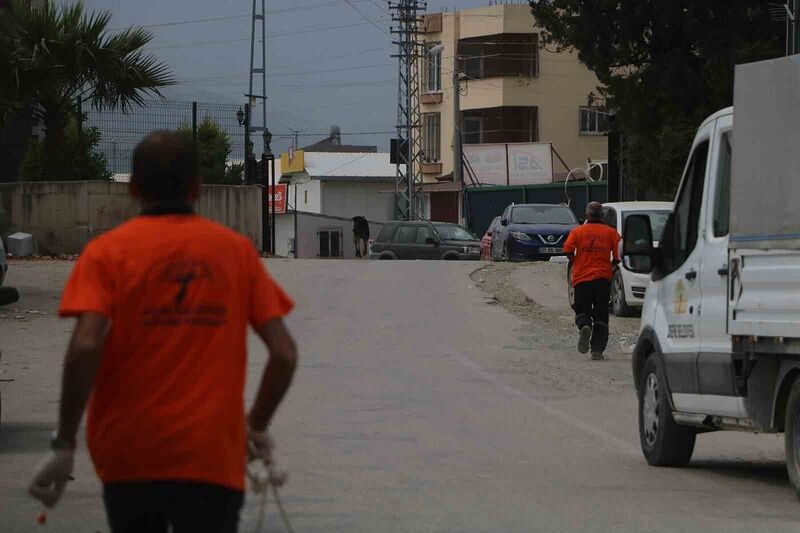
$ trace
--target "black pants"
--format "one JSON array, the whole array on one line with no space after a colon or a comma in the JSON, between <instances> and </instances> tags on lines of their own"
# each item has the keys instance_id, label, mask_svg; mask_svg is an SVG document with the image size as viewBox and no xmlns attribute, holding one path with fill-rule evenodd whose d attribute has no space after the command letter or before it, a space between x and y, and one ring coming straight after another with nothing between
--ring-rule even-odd
<instances>
[{"instance_id":1,"label":"black pants","mask_svg":"<svg viewBox=\"0 0 800 533\"><path fill-rule=\"evenodd\" d=\"M233 533L237 531L240 511L244 500L244 493L218 485L181 481L153 481L143 482L112 483L104 485L104 501L112 533L166 533L170 530L174 533Z\"/></svg>"},{"instance_id":2,"label":"black pants","mask_svg":"<svg viewBox=\"0 0 800 533\"><path fill-rule=\"evenodd\" d=\"M605 279L592 280L594 281L578 283L574 289L576 324L579 330L586 326L592 327L591 350L602 352L606 349L609 333L609 313L610 281Z\"/></svg>"}]
</instances>

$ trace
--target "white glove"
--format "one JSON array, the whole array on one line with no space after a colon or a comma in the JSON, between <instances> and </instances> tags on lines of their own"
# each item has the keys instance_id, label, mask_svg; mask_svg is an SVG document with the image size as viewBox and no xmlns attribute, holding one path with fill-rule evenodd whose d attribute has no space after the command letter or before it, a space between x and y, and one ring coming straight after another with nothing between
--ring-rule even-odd
<instances>
[{"instance_id":1,"label":"white glove","mask_svg":"<svg viewBox=\"0 0 800 533\"><path fill-rule=\"evenodd\" d=\"M67 483L70 479L74 466L74 450L53 450L45 457L36 470L28 488L29 494L40 501L48 508L54 507L63 493Z\"/></svg>"}]
</instances>

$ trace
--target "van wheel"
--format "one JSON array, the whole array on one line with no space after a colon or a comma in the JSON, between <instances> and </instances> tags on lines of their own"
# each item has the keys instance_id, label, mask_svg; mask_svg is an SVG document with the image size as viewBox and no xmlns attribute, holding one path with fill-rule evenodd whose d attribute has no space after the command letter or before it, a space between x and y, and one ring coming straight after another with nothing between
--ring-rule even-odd
<instances>
[{"instance_id":1,"label":"van wheel","mask_svg":"<svg viewBox=\"0 0 800 533\"><path fill-rule=\"evenodd\" d=\"M800 499L800 380L797 380L793 385L787 401L785 419L784 433L786 462L788 475L792 486L796 494Z\"/></svg>"},{"instance_id":2,"label":"van wheel","mask_svg":"<svg viewBox=\"0 0 800 533\"><path fill-rule=\"evenodd\" d=\"M632 307L628 306L625 295L625 290L623 277L620 271L617 270L614 275L611 286L611 308L614 315L618 317L628 317L633 316L637 313Z\"/></svg>"},{"instance_id":3,"label":"van wheel","mask_svg":"<svg viewBox=\"0 0 800 533\"><path fill-rule=\"evenodd\" d=\"M696 432L694 428L679 425L673 420L668 398L666 384L661 367L657 363L655 356L650 356L645 363L639 390L639 427L641 448L648 463L654 466L685 466L690 460L695 446Z\"/></svg>"}]
</instances>

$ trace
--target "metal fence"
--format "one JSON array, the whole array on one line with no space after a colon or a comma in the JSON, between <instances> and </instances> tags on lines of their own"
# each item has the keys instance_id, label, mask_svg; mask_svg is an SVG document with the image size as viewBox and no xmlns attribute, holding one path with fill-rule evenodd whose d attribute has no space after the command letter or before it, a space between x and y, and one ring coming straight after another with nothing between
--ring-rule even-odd
<instances>
[{"instance_id":1,"label":"metal fence","mask_svg":"<svg viewBox=\"0 0 800 533\"><path fill-rule=\"evenodd\" d=\"M114 173L129 173L131 169L133 151L144 136L156 130L175 130L181 127L192 128L195 135L199 125L208 117L215 122L230 136L231 151L228 158L232 161L243 161L245 157L245 137L244 128L239 125L236 114L239 108L237 104L226 104L180 101L149 100L142 106L133 108L127 112L106 110L99 111L84 104L85 121L84 126L97 128L102 136L97 149L107 157L109 170Z\"/></svg>"},{"instance_id":2,"label":"metal fence","mask_svg":"<svg viewBox=\"0 0 800 533\"><path fill-rule=\"evenodd\" d=\"M469 229L477 235L483 235L494 217L501 215L507 206L513 203L535 203L558 204L569 201L569 205L578 218L584 218L585 206L591 201L606 202L608 197L608 188L606 180L593 182L582 181L580 182L571 182L565 186L564 182L551 184L516 186L495 186L469 187L465 189L465 198L467 217Z\"/></svg>"}]
</instances>

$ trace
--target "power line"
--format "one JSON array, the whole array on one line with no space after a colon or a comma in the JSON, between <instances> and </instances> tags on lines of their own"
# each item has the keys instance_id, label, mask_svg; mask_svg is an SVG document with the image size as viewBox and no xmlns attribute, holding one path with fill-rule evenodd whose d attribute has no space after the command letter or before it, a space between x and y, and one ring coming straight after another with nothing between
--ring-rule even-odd
<instances>
[{"instance_id":1,"label":"power line","mask_svg":"<svg viewBox=\"0 0 800 533\"><path fill-rule=\"evenodd\" d=\"M359 9L349 0L344 0L345 3L360 15L363 19L367 21L382 32L386 31L386 28L381 27L381 26L370 18L363 12Z\"/></svg>"},{"instance_id":2,"label":"power line","mask_svg":"<svg viewBox=\"0 0 800 533\"><path fill-rule=\"evenodd\" d=\"M379 4L374 0L368 0L369 2L380 10L387 15L391 15L389 11L383 6Z\"/></svg>"},{"instance_id":3,"label":"power line","mask_svg":"<svg viewBox=\"0 0 800 533\"><path fill-rule=\"evenodd\" d=\"M310 27L305 29L279 33L274 33L267 35L267 39L300 34L306 34L310 32L317 32L338 29L350 28L367 24L366 22L361 22L343 25L316 27ZM202 41L198 42L169 45L147 48L151 50L172 49L190 47L223 44L238 42L249 41L250 38L233 39L212 41Z\"/></svg>"},{"instance_id":4,"label":"power line","mask_svg":"<svg viewBox=\"0 0 800 533\"><path fill-rule=\"evenodd\" d=\"M167 27L199 23L216 22L218 21L251 18L251 14L241 14L237 15L232 15L211 17L196 19L183 20L152 24L142 25L136 25L140 28L152 28ZM316 4L292 7L270 10L265 11L267 15L272 15L290 13L318 9L340 5L340 0L333 0ZM127 29L127 27L110 28L108 31L121 31ZM374 0L351 0L355 2L362 2L369 1L374 4Z\"/></svg>"},{"instance_id":5,"label":"power line","mask_svg":"<svg viewBox=\"0 0 800 533\"><path fill-rule=\"evenodd\" d=\"M381 63L379 64L366 65L329 69L313 70L291 73L280 73L280 77L298 76L316 74L336 72L346 71L363 70L381 67L392 66L387 63ZM190 78L182 80L179 80L175 83L181 84L204 81L222 80L236 78L247 75L247 72L243 72L236 74L223 76L199 78Z\"/></svg>"}]
</instances>

